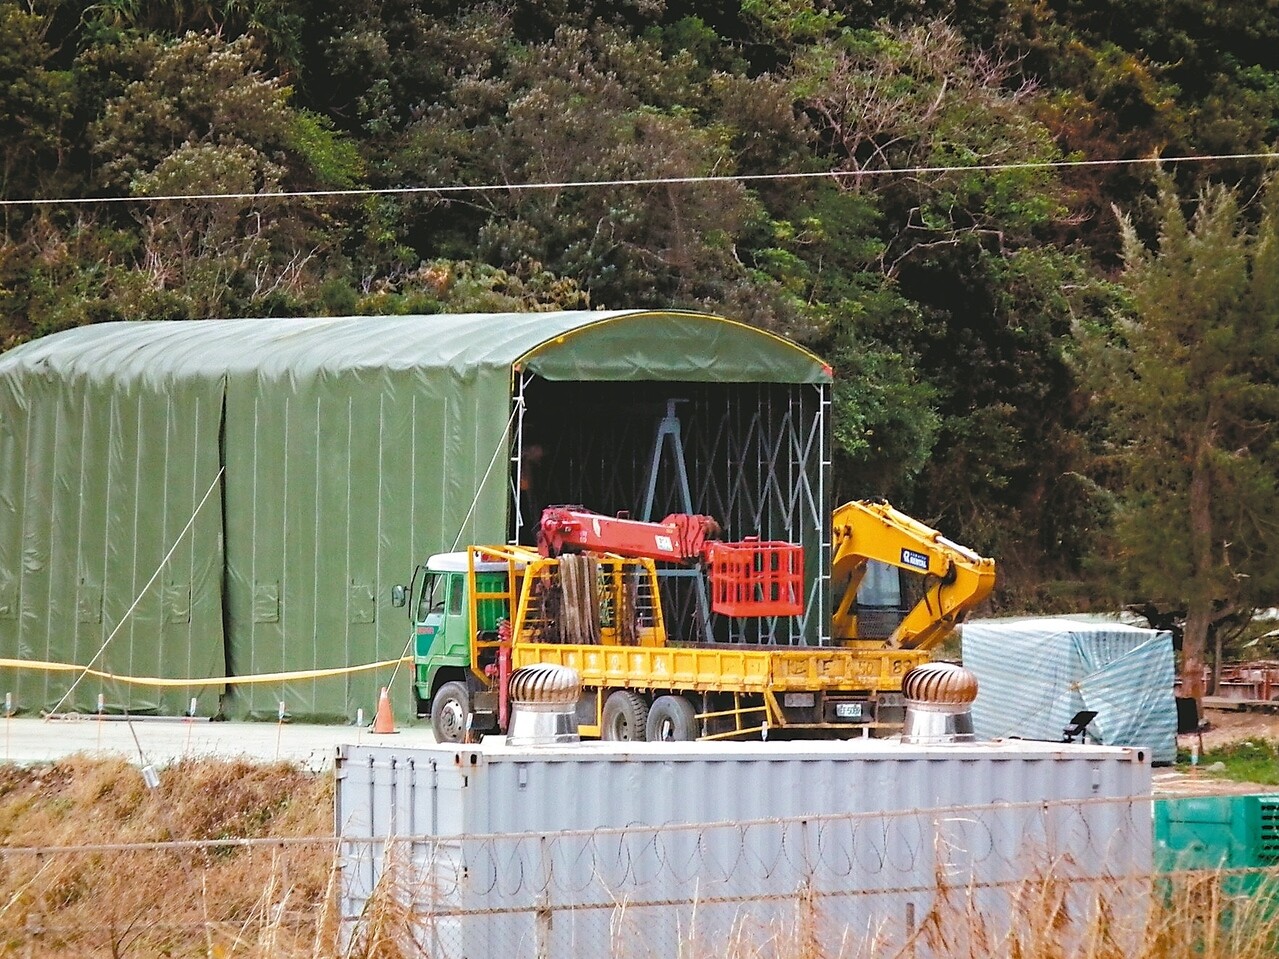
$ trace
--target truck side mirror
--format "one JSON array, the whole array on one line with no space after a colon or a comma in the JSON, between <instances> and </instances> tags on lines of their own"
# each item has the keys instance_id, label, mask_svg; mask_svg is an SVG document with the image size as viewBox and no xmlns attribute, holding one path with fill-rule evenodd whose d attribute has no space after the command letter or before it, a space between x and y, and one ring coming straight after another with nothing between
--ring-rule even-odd
<instances>
[{"instance_id":1,"label":"truck side mirror","mask_svg":"<svg viewBox=\"0 0 1279 959\"><path fill-rule=\"evenodd\" d=\"M407 588L401 584L397 584L392 587L391 594L391 603L393 607L404 607L407 602Z\"/></svg>"}]
</instances>

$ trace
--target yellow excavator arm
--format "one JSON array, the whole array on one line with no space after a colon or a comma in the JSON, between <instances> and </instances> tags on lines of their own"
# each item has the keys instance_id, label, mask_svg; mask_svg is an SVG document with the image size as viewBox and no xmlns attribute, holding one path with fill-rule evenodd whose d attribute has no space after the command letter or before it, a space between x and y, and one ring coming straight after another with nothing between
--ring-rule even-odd
<instances>
[{"instance_id":1,"label":"yellow excavator arm","mask_svg":"<svg viewBox=\"0 0 1279 959\"><path fill-rule=\"evenodd\" d=\"M869 639L858 630L856 597L870 559L922 575L925 595L882 643L888 648L922 650L940 643L966 615L992 592L995 581L995 562L946 539L937 531L900 512L884 501L853 501L837 508L832 515L832 582L844 592L837 594L832 626L834 639L846 642Z\"/></svg>"}]
</instances>

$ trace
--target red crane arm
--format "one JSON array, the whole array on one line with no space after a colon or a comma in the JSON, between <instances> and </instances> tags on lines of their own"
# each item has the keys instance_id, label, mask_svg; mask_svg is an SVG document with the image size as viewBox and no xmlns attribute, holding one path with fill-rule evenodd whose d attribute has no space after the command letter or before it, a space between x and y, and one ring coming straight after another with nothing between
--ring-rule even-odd
<instances>
[{"instance_id":1,"label":"red crane arm","mask_svg":"<svg viewBox=\"0 0 1279 959\"><path fill-rule=\"evenodd\" d=\"M721 536L720 525L712 517L693 514L672 514L657 522L645 522L622 517L611 517L574 507L558 506L544 509L539 526L539 550L544 556L553 557L568 552L606 552L629 558L645 558L687 565L703 560L709 545Z\"/></svg>"},{"instance_id":2,"label":"red crane arm","mask_svg":"<svg viewBox=\"0 0 1279 959\"><path fill-rule=\"evenodd\" d=\"M577 507L558 506L544 509L539 526L539 550L547 558L574 552L604 552L628 558L642 558L687 565L705 563L711 588L712 611L733 617L801 615L803 611L804 580L801 548L796 544L748 540L737 543L720 542L721 528L714 518L695 514L672 514L656 523L602 515Z\"/></svg>"}]
</instances>

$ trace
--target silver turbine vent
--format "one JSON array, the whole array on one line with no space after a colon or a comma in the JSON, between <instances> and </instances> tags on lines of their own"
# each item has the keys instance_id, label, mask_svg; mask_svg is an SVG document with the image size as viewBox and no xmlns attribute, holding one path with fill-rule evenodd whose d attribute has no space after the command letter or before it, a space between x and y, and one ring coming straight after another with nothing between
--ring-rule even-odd
<instances>
[{"instance_id":1,"label":"silver turbine vent","mask_svg":"<svg viewBox=\"0 0 1279 959\"><path fill-rule=\"evenodd\" d=\"M506 741L511 745L549 745L580 742L576 711L581 689L579 674L571 668L550 664L537 664L516 669L511 675L508 688L513 706Z\"/></svg>"},{"instance_id":2,"label":"silver turbine vent","mask_svg":"<svg viewBox=\"0 0 1279 959\"><path fill-rule=\"evenodd\" d=\"M902 690L906 703L906 715L901 739L903 743L920 744L944 744L975 741L970 708L977 695L978 687L975 675L964 667L953 664L937 662L921 664L907 672L902 681Z\"/></svg>"}]
</instances>

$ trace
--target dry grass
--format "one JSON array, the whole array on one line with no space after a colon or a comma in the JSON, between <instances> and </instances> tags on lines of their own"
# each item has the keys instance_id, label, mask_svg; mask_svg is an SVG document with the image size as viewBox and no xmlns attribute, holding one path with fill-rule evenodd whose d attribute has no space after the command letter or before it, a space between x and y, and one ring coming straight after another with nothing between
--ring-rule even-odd
<instances>
[{"instance_id":1,"label":"dry grass","mask_svg":"<svg viewBox=\"0 0 1279 959\"><path fill-rule=\"evenodd\" d=\"M42 854L9 854L0 859L0 954L30 956L267 956L310 955L313 944L333 928L333 843L305 846L272 844L251 848L98 850ZM74 757L54 765L29 768L0 765L0 844L10 847L95 846L189 840L286 838L332 836L332 786L329 777L315 777L284 764L258 765L245 762L184 762L162 770L159 788L148 790L138 769L122 761Z\"/></svg>"},{"instance_id":2,"label":"dry grass","mask_svg":"<svg viewBox=\"0 0 1279 959\"><path fill-rule=\"evenodd\" d=\"M331 780L290 766L211 761L185 762L162 770L159 788L148 790L138 770L121 761L75 758L39 769L0 766L0 852L0 918L0 957L257 957L277 959L400 959L430 954L429 931L410 903L424 901L423 890L410 887L402 849L392 848L382 883L346 942L339 934ZM682 909L680 959L828 959L996 956L1030 959L1256 959L1279 955L1279 904L1274 877L1189 873L1138 882L1129 901L1149 906L1115 916L1097 891L1045 875L1011 890L1013 919L991 918L976 906L978 891L952 888L941 891L904 946L885 930L844 930L825 897L801 889L788 916L762 927L752 921L748 903L731 935L711 943L700 933L696 903ZM644 936L621 905L614 916L616 935L599 952L621 958L643 954ZM101 846L220 839L271 840L257 846L106 849ZM528 942L511 945L511 956L533 953ZM43 847L44 854L11 851L19 847ZM82 847L73 852L50 850L62 846Z\"/></svg>"},{"instance_id":3,"label":"dry grass","mask_svg":"<svg viewBox=\"0 0 1279 959\"><path fill-rule=\"evenodd\" d=\"M1205 871L1180 873L1149 880L1130 881L1132 897L1111 898L1115 887L1097 888L1042 876L1024 883L1013 894L1012 920L993 921L973 908L968 895L942 895L915 939L900 955L960 956L1001 956L1016 959L1270 959L1279 954L1279 913L1274 896L1275 872L1266 870L1247 874ZM1141 903L1148 908L1118 914L1114 902Z\"/></svg>"}]
</instances>

